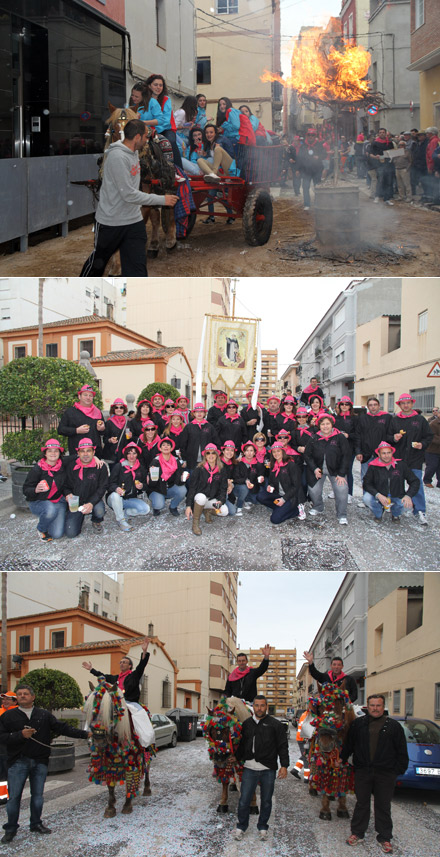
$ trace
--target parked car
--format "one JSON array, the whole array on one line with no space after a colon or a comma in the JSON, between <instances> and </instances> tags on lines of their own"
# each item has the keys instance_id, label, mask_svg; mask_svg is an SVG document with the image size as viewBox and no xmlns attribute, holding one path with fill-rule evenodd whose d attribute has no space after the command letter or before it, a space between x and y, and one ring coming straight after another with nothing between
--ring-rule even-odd
<instances>
[{"instance_id":1,"label":"parked car","mask_svg":"<svg viewBox=\"0 0 440 857\"><path fill-rule=\"evenodd\" d=\"M197 728L196 732L197 736L203 736L204 734L204 723L206 722L207 714L203 714L198 716L197 721Z\"/></svg>"},{"instance_id":2,"label":"parked car","mask_svg":"<svg viewBox=\"0 0 440 857\"><path fill-rule=\"evenodd\" d=\"M168 746L175 747L177 743L177 727L175 723L170 720L167 716L160 714L154 714L151 716L151 720L155 734L155 741L156 747Z\"/></svg>"},{"instance_id":3,"label":"parked car","mask_svg":"<svg viewBox=\"0 0 440 857\"><path fill-rule=\"evenodd\" d=\"M406 736L409 759L409 764L405 773L397 777L396 786L403 787L440 790L440 727L430 720L412 717L394 717L401 723Z\"/></svg>"},{"instance_id":4,"label":"parked car","mask_svg":"<svg viewBox=\"0 0 440 857\"><path fill-rule=\"evenodd\" d=\"M277 718L276 718L284 727L286 731L288 738L290 735L290 722L287 718L279 717Z\"/></svg>"}]
</instances>

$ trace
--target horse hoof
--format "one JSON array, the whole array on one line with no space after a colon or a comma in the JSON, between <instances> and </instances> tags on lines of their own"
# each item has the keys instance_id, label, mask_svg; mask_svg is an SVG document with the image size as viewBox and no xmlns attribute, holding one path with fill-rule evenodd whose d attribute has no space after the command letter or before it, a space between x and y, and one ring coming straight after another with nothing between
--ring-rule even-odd
<instances>
[{"instance_id":1,"label":"horse hoof","mask_svg":"<svg viewBox=\"0 0 440 857\"><path fill-rule=\"evenodd\" d=\"M259 814L259 810L258 806L251 806L250 809L250 815L257 815Z\"/></svg>"},{"instance_id":2,"label":"horse hoof","mask_svg":"<svg viewBox=\"0 0 440 857\"><path fill-rule=\"evenodd\" d=\"M232 792L233 791L237 791L237 787L235 783L233 783L229 786L229 790Z\"/></svg>"},{"instance_id":3,"label":"horse hoof","mask_svg":"<svg viewBox=\"0 0 440 857\"><path fill-rule=\"evenodd\" d=\"M171 252L175 250L177 246L177 241L173 246L170 247L166 247L166 251L167 253Z\"/></svg>"},{"instance_id":4,"label":"horse hoof","mask_svg":"<svg viewBox=\"0 0 440 857\"><path fill-rule=\"evenodd\" d=\"M331 820L331 813L326 811L320 811L319 816L320 819L325 820Z\"/></svg>"},{"instance_id":5,"label":"horse hoof","mask_svg":"<svg viewBox=\"0 0 440 857\"><path fill-rule=\"evenodd\" d=\"M133 810L131 803L130 805L124 805L123 810L122 808L121 814L130 814L134 811Z\"/></svg>"},{"instance_id":6,"label":"horse hoof","mask_svg":"<svg viewBox=\"0 0 440 857\"><path fill-rule=\"evenodd\" d=\"M317 790L313 788L310 788L309 791L310 796L316 797L317 795Z\"/></svg>"},{"instance_id":7,"label":"horse hoof","mask_svg":"<svg viewBox=\"0 0 440 857\"><path fill-rule=\"evenodd\" d=\"M217 810L218 813L222 813L224 814L228 813L228 805L220 805L222 804L218 805Z\"/></svg>"},{"instance_id":8,"label":"horse hoof","mask_svg":"<svg viewBox=\"0 0 440 857\"><path fill-rule=\"evenodd\" d=\"M150 258L157 258L159 251L157 250L149 249L147 252L147 257Z\"/></svg>"},{"instance_id":9,"label":"horse hoof","mask_svg":"<svg viewBox=\"0 0 440 857\"><path fill-rule=\"evenodd\" d=\"M149 786L145 786L143 792L143 796L151 796L152 792L151 793L151 789Z\"/></svg>"},{"instance_id":10,"label":"horse hoof","mask_svg":"<svg viewBox=\"0 0 440 857\"><path fill-rule=\"evenodd\" d=\"M337 817L342 818L349 818L349 812L346 810L342 810L338 809L337 812Z\"/></svg>"},{"instance_id":11,"label":"horse hoof","mask_svg":"<svg viewBox=\"0 0 440 857\"><path fill-rule=\"evenodd\" d=\"M104 818L110 818L115 817L116 813L116 811L114 807L113 807L105 809Z\"/></svg>"}]
</instances>

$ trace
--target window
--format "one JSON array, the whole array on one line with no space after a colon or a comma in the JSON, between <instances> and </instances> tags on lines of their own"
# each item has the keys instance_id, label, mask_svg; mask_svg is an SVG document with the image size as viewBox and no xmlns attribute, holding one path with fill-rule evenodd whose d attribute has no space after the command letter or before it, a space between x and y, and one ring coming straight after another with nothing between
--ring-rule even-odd
<instances>
[{"instance_id":1,"label":"window","mask_svg":"<svg viewBox=\"0 0 440 857\"><path fill-rule=\"evenodd\" d=\"M22 358L26 356L26 346L15 346L14 349L14 359L17 359Z\"/></svg>"},{"instance_id":2,"label":"window","mask_svg":"<svg viewBox=\"0 0 440 857\"><path fill-rule=\"evenodd\" d=\"M104 592L104 599L106 600L110 600L110 593L105 591Z\"/></svg>"},{"instance_id":3,"label":"window","mask_svg":"<svg viewBox=\"0 0 440 857\"><path fill-rule=\"evenodd\" d=\"M363 364L369 364L370 362L370 342L368 342L363 344Z\"/></svg>"},{"instance_id":4,"label":"window","mask_svg":"<svg viewBox=\"0 0 440 857\"><path fill-rule=\"evenodd\" d=\"M206 85L211 84L211 57L202 57L197 59L197 84Z\"/></svg>"},{"instance_id":5,"label":"window","mask_svg":"<svg viewBox=\"0 0 440 857\"><path fill-rule=\"evenodd\" d=\"M423 587L408 587L407 594L407 624L406 633L409 634L423 625Z\"/></svg>"},{"instance_id":6,"label":"window","mask_svg":"<svg viewBox=\"0 0 440 857\"><path fill-rule=\"evenodd\" d=\"M434 710L434 715L435 719L440 719L440 683L436 683L434 687L435 691Z\"/></svg>"},{"instance_id":7,"label":"window","mask_svg":"<svg viewBox=\"0 0 440 857\"><path fill-rule=\"evenodd\" d=\"M380 408L382 411L384 408L384 393L380 393L378 396Z\"/></svg>"},{"instance_id":8,"label":"window","mask_svg":"<svg viewBox=\"0 0 440 857\"><path fill-rule=\"evenodd\" d=\"M162 707L167 709L171 707L171 683L168 678L162 682Z\"/></svg>"},{"instance_id":9,"label":"window","mask_svg":"<svg viewBox=\"0 0 440 857\"><path fill-rule=\"evenodd\" d=\"M344 657L346 657L352 653L354 652L354 634L353 634L349 636L351 637L346 638L344 642Z\"/></svg>"},{"instance_id":10,"label":"window","mask_svg":"<svg viewBox=\"0 0 440 857\"><path fill-rule=\"evenodd\" d=\"M353 13L350 13L348 19L348 38L351 39L353 38L354 27L353 24Z\"/></svg>"},{"instance_id":11,"label":"window","mask_svg":"<svg viewBox=\"0 0 440 857\"><path fill-rule=\"evenodd\" d=\"M419 409L426 413L431 411L435 403L435 386L415 389L410 390L410 394L416 400L414 407Z\"/></svg>"},{"instance_id":12,"label":"window","mask_svg":"<svg viewBox=\"0 0 440 857\"><path fill-rule=\"evenodd\" d=\"M26 635L24 636L20 636L19 639L19 650L18 650L20 654L22 653L29 652L30 650L30 635Z\"/></svg>"},{"instance_id":13,"label":"window","mask_svg":"<svg viewBox=\"0 0 440 857\"><path fill-rule=\"evenodd\" d=\"M345 351L341 351L340 353L335 356L335 364L337 364L342 363L345 359Z\"/></svg>"},{"instance_id":14,"label":"window","mask_svg":"<svg viewBox=\"0 0 440 857\"><path fill-rule=\"evenodd\" d=\"M418 314L418 335L426 333L428 324L428 309Z\"/></svg>"},{"instance_id":15,"label":"window","mask_svg":"<svg viewBox=\"0 0 440 857\"><path fill-rule=\"evenodd\" d=\"M94 581L94 592L99 594L100 592L100 583L96 581Z\"/></svg>"},{"instance_id":16,"label":"window","mask_svg":"<svg viewBox=\"0 0 440 857\"><path fill-rule=\"evenodd\" d=\"M415 0L415 29L417 29L424 24L424 0Z\"/></svg>"},{"instance_id":17,"label":"window","mask_svg":"<svg viewBox=\"0 0 440 857\"><path fill-rule=\"evenodd\" d=\"M94 341L92 340L83 340L85 341L80 341L79 346L79 351L87 351L92 359L93 355L94 357Z\"/></svg>"},{"instance_id":18,"label":"window","mask_svg":"<svg viewBox=\"0 0 440 857\"><path fill-rule=\"evenodd\" d=\"M55 342L51 344L46 344L46 357L58 357L58 346Z\"/></svg>"},{"instance_id":19,"label":"window","mask_svg":"<svg viewBox=\"0 0 440 857\"><path fill-rule=\"evenodd\" d=\"M397 714L400 713L401 694L400 690L393 692L393 713Z\"/></svg>"},{"instance_id":20,"label":"window","mask_svg":"<svg viewBox=\"0 0 440 857\"><path fill-rule=\"evenodd\" d=\"M354 585L349 590L345 596L343 600L343 614L345 617L349 611L354 604Z\"/></svg>"},{"instance_id":21,"label":"window","mask_svg":"<svg viewBox=\"0 0 440 857\"><path fill-rule=\"evenodd\" d=\"M4 320L10 320L11 316L9 307L2 307L1 312L1 319Z\"/></svg>"},{"instance_id":22,"label":"window","mask_svg":"<svg viewBox=\"0 0 440 857\"><path fill-rule=\"evenodd\" d=\"M238 14L238 0L217 0L216 5L216 14Z\"/></svg>"},{"instance_id":23,"label":"window","mask_svg":"<svg viewBox=\"0 0 440 857\"><path fill-rule=\"evenodd\" d=\"M98 614L99 610L99 605L96 603L94 603L93 606L93 612L96 614Z\"/></svg>"},{"instance_id":24,"label":"window","mask_svg":"<svg viewBox=\"0 0 440 857\"><path fill-rule=\"evenodd\" d=\"M389 413L393 413L394 411L395 399L395 395L393 391L392 393L388 393L388 404L387 409Z\"/></svg>"},{"instance_id":25,"label":"window","mask_svg":"<svg viewBox=\"0 0 440 857\"><path fill-rule=\"evenodd\" d=\"M345 305L344 305L335 313L334 320L334 329L337 329L345 320Z\"/></svg>"},{"instance_id":26,"label":"window","mask_svg":"<svg viewBox=\"0 0 440 857\"><path fill-rule=\"evenodd\" d=\"M104 611L102 611L102 617L104 618L108 618L108 613Z\"/></svg>"},{"instance_id":27,"label":"window","mask_svg":"<svg viewBox=\"0 0 440 857\"><path fill-rule=\"evenodd\" d=\"M64 643L65 631L53 631L51 635L51 649L55 649L64 647Z\"/></svg>"},{"instance_id":28,"label":"window","mask_svg":"<svg viewBox=\"0 0 440 857\"><path fill-rule=\"evenodd\" d=\"M156 0L156 24L157 46L166 49L166 25L165 4L165 0Z\"/></svg>"},{"instance_id":29,"label":"window","mask_svg":"<svg viewBox=\"0 0 440 857\"><path fill-rule=\"evenodd\" d=\"M414 711L414 688L406 688L405 691L405 714L411 716L413 715Z\"/></svg>"}]
</instances>

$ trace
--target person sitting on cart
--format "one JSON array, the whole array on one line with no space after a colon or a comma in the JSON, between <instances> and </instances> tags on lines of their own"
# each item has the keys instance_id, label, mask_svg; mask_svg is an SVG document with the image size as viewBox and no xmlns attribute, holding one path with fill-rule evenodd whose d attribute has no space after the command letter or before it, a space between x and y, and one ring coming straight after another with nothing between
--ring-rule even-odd
<instances>
[{"instance_id":1,"label":"person sitting on cart","mask_svg":"<svg viewBox=\"0 0 440 857\"><path fill-rule=\"evenodd\" d=\"M272 145L272 140L269 133L268 133L258 117L253 114L249 106L244 104L239 107L239 112L248 117L254 131L256 139L256 145L261 146Z\"/></svg>"}]
</instances>

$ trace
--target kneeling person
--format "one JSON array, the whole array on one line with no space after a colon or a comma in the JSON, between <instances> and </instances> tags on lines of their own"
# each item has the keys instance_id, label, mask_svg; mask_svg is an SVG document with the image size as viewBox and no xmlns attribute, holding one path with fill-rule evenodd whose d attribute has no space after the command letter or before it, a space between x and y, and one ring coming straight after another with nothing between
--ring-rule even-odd
<instances>
[{"instance_id":1,"label":"kneeling person","mask_svg":"<svg viewBox=\"0 0 440 857\"><path fill-rule=\"evenodd\" d=\"M126 517L149 514L150 509L147 503L138 496L143 490L146 483L147 474L146 469L139 461L141 449L136 443L131 442L123 448L123 459L112 468L107 498L107 503L114 511L119 528L126 532L134 528L128 521Z\"/></svg>"},{"instance_id":2,"label":"kneeling person","mask_svg":"<svg viewBox=\"0 0 440 857\"><path fill-rule=\"evenodd\" d=\"M406 463L399 459L395 459L393 455L395 448L383 440L376 449L377 458L372 460L369 464L363 482L364 494L362 499L372 512L376 521L381 522L384 510L391 508L392 522L399 523L404 508L413 509L413 502L411 498L415 496L419 490L420 480ZM405 490L405 480L408 484L409 489Z\"/></svg>"},{"instance_id":3,"label":"kneeling person","mask_svg":"<svg viewBox=\"0 0 440 857\"><path fill-rule=\"evenodd\" d=\"M164 508L166 499L170 499L169 512L175 517L179 516L178 506L186 494L186 487L183 483L186 479L188 474L172 453L175 448L175 442L168 436L161 439L158 443L159 454L150 463L148 479L151 503L153 508L153 514L156 516L160 515L160 511Z\"/></svg>"},{"instance_id":4,"label":"kneeling person","mask_svg":"<svg viewBox=\"0 0 440 857\"><path fill-rule=\"evenodd\" d=\"M228 484L228 475L222 462L216 445L209 443L203 451L202 460L191 474L188 490L186 510L185 514L187 519L193 518L192 532L196 535L201 535L200 518L203 511L205 516L206 523L212 523L212 511L221 516L228 516L228 509L226 503Z\"/></svg>"},{"instance_id":5,"label":"kneeling person","mask_svg":"<svg viewBox=\"0 0 440 857\"><path fill-rule=\"evenodd\" d=\"M79 441L77 449L78 455L76 459L70 459L66 465L66 473L64 487L64 494L69 505L66 518L65 533L68 538L73 538L80 535L86 515L91 515L93 531L97 534L102 534L102 523L105 512L105 506L103 498L108 485L108 471L105 465L98 467L95 457L95 449L90 440L86 438Z\"/></svg>"}]
</instances>

